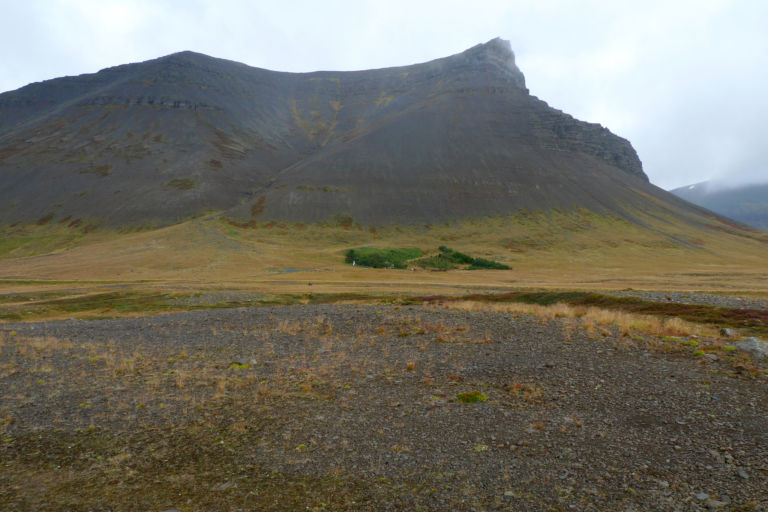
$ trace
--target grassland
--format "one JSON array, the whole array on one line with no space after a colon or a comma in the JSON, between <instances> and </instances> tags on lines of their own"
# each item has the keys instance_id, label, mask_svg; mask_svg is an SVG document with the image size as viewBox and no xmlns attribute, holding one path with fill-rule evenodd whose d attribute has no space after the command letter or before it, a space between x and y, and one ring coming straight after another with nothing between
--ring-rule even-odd
<instances>
[{"instance_id":1,"label":"grassland","mask_svg":"<svg viewBox=\"0 0 768 512\"><path fill-rule=\"evenodd\" d=\"M4 227L0 268L3 290L40 290L71 287L71 281L90 287L111 283L172 292L215 288L236 289L271 294L338 293L450 293L505 291L523 288L547 288L596 290L621 288L720 291L768 294L768 271L764 262L768 240L765 232L739 230L712 219L712 226L696 228L637 214L643 225L585 212L567 213L552 212L483 219L438 226L395 226L363 227L357 225L260 223L252 227L238 227L211 216L160 229L132 232L124 230L84 230L60 225ZM466 254L507 264L513 270L430 272L352 267L344 263L345 250L357 247L418 247L425 250L445 245Z\"/></svg>"},{"instance_id":2,"label":"grassland","mask_svg":"<svg viewBox=\"0 0 768 512\"><path fill-rule=\"evenodd\" d=\"M699 305L669 304L606 296L600 291L621 289L702 291L768 298L768 269L764 264L765 234L720 227L683 233L668 225L654 229L584 212L568 215L556 213L487 219L443 226L369 228L335 223L308 225L265 223L243 228L212 216L153 231L97 230L87 233L61 225L6 228L5 256L0 262L0 320L12 321L64 318L104 318L223 307L340 302L401 303L441 300L499 301L547 305L555 301L575 307L596 307L629 313L673 317L704 324L740 328L744 333L763 334L765 319L740 316L731 309ZM455 270L439 272L413 267L409 270L364 268L344 263L350 247L373 247L370 252L413 259L437 246L458 254L498 261L514 267L510 270ZM393 247L412 247L403 251L385 251Z\"/></svg>"}]
</instances>

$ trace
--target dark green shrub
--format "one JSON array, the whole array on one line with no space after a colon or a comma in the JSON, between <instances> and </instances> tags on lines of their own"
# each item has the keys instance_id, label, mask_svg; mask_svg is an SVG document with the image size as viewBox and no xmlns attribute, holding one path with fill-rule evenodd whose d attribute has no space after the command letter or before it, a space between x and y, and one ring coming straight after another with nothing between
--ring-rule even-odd
<instances>
[{"instance_id":1,"label":"dark green shrub","mask_svg":"<svg viewBox=\"0 0 768 512\"><path fill-rule=\"evenodd\" d=\"M483 269L491 269L506 270L511 268L504 264L494 261L481 258L475 258L472 263L468 269L470 270Z\"/></svg>"},{"instance_id":2,"label":"dark green shrub","mask_svg":"<svg viewBox=\"0 0 768 512\"><path fill-rule=\"evenodd\" d=\"M351 249L345 252L345 262L349 264L355 263L357 265L375 268L388 268L392 267L401 269L406 268L408 261L422 255L421 250L416 248L384 249L373 248L365 247L367 248Z\"/></svg>"},{"instance_id":3,"label":"dark green shrub","mask_svg":"<svg viewBox=\"0 0 768 512\"><path fill-rule=\"evenodd\" d=\"M429 257L421 258L412 262L415 264L423 268L428 268L442 270L448 270L456 268L456 265L449 259L445 257L441 254L437 254L439 255Z\"/></svg>"},{"instance_id":4,"label":"dark green shrub","mask_svg":"<svg viewBox=\"0 0 768 512\"><path fill-rule=\"evenodd\" d=\"M496 269L505 270L511 268L501 263L481 258L474 258L468 255L451 249L445 246L440 246L438 254L433 256L418 258L423 255L421 249L413 248L383 249L367 247L355 249L350 249L345 252L345 262L371 268L396 268L401 269L405 268L410 264L428 269L445 270L455 269L461 266L470 270L479 269Z\"/></svg>"},{"instance_id":5,"label":"dark green shrub","mask_svg":"<svg viewBox=\"0 0 768 512\"><path fill-rule=\"evenodd\" d=\"M441 252L440 256L441 256L456 264L471 264L474 259L470 256L466 254L453 250L445 246L441 246L438 248Z\"/></svg>"}]
</instances>

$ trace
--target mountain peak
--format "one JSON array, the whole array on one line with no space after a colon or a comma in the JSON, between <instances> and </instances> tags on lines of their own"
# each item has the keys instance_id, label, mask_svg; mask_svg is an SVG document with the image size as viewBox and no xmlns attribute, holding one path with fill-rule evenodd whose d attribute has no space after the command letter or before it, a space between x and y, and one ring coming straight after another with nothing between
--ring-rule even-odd
<instances>
[{"instance_id":1,"label":"mountain peak","mask_svg":"<svg viewBox=\"0 0 768 512\"><path fill-rule=\"evenodd\" d=\"M171 60L216 60L216 58L205 54L188 50L184 50L170 54L160 58L160 59Z\"/></svg>"},{"instance_id":2,"label":"mountain peak","mask_svg":"<svg viewBox=\"0 0 768 512\"><path fill-rule=\"evenodd\" d=\"M467 52L476 51L479 53L483 53L491 57L496 57L509 60L513 66L514 64L514 53L512 50L510 42L499 37L494 38L488 41L489 42L479 44L467 50Z\"/></svg>"},{"instance_id":3,"label":"mountain peak","mask_svg":"<svg viewBox=\"0 0 768 512\"><path fill-rule=\"evenodd\" d=\"M460 53L445 59L455 66L468 68L474 72L483 71L501 75L518 88L527 90L525 86L525 77L515 63L515 56L508 41L497 37L485 43L479 44Z\"/></svg>"},{"instance_id":4,"label":"mountain peak","mask_svg":"<svg viewBox=\"0 0 768 512\"><path fill-rule=\"evenodd\" d=\"M274 72L185 50L150 61L113 67L95 74L54 80L0 98L0 216L6 222L32 222L53 218L66 223L92 221L114 225L169 224L215 208L241 220L307 222L345 215L367 225L432 223L553 208L587 208L629 216L621 205L645 203L635 190L654 195L632 145L597 125L580 122L528 94L509 42L496 38L454 55L423 63L384 69L343 72L290 73Z\"/></svg>"},{"instance_id":5,"label":"mountain peak","mask_svg":"<svg viewBox=\"0 0 768 512\"><path fill-rule=\"evenodd\" d=\"M190 65L206 67L221 61L230 62L220 58L214 57L201 53L188 50L184 50L160 57L152 61L167 65Z\"/></svg>"}]
</instances>

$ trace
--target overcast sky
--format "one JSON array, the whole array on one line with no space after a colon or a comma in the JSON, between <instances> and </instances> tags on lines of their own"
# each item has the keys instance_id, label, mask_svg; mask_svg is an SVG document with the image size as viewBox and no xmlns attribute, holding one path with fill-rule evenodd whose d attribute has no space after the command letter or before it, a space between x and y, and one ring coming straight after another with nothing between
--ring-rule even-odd
<instances>
[{"instance_id":1,"label":"overcast sky","mask_svg":"<svg viewBox=\"0 0 768 512\"><path fill-rule=\"evenodd\" d=\"M95 72L105 67L146 60L185 49L281 71L352 70L411 64L457 53L498 36L510 41L531 93L577 118L601 124L633 143L652 182L666 189L709 179L729 177L743 182L768 180L768 0L521 1L390 0L378 2L335 0L269 1L217 0L3 0L0 33L0 91L13 90L28 83L68 75Z\"/></svg>"}]
</instances>

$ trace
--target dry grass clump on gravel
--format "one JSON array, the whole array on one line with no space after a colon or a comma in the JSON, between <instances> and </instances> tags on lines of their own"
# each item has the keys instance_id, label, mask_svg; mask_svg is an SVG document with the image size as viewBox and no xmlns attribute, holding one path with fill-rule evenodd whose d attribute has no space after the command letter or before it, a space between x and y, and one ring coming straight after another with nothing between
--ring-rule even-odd
<instances>
[{"instance_id":1,"label":"dry grass clump on gravel","mask_svg":"<svg viewBox=\"0 0 768 512\"><path fill-rule=\"evenodd\" d=\"M597 327L616 327L622 335L630 335L634 333L641 333L656 336L717 336L717 330L712 327L685 321L679 318L667 318L651 315L646 315L617 310L580 306L574 306L563 303L558 303L546 306L537 304L530 304L513 302L507 303L493 303L474 301L459 301L446 303L446 308L464 311L486 311L512 313L532 314L545 320L564 319L578 319L580 326L592 332Z\"/></svg>"},{"instance_id":2,"label":"dry grass clump on gravel","mask_svg":"<svg viewBox=\"0 0 768 512\"><path fill-rule=\"evenodd\" d=\"M743 353L735 353L735 348L730 341L721 337L718 330L712 326L689 322L676 317L663 317L588 306L574 306L562 303L546 305L519 303L494 303L467 300L443 303L442 307L448 310L501 313L519 315L531 314L544 323L556 322L568 342L580 331L591 339L601 339L612 338L615 344L625 349L641 347L655 352L682 353L700 357L710 354L728 360L737 371L752 374L761 373L760 368L753 363L750 357Z\"/></svg>"}]
</instances>

